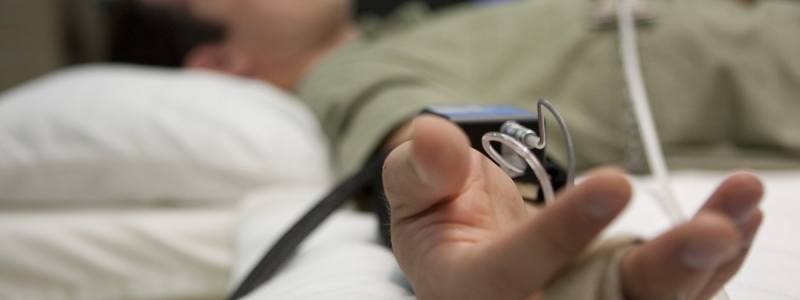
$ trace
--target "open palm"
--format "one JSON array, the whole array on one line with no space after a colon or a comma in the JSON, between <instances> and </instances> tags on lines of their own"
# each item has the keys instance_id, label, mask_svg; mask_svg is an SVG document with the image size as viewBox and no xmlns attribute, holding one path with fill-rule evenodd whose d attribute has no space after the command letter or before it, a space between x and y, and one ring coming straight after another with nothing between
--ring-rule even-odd
<instances>
[{"instance_id":1,"label":"open palm","mask_svg":"<svg viewBox=\"0 0 800 300\"><path fill-rule=\"evenodd\" d=\"M412 141L397 147L385 162L384 181L391 210L391 230L395 256L412 285L419 299L527 299L537 297L554 278L574 262L595 238L623 209L630 199L631 187L621 172L612 169L596 170L579 185L559 196L554 204L546 208L538 208L525 204L510 178L490 161L469 147L465 136L454 125L436 117L420 117L415 121ZM632 299L708 298L737 271L746 253L744 246L751 240L761 221L762 215L757 206L763 190L759 181L749 175L736 175L724 183L692 221L674 228L656 239L637 246L626 254L619 268L623 283L619 292Z\"/></svg>"}]
</instances>

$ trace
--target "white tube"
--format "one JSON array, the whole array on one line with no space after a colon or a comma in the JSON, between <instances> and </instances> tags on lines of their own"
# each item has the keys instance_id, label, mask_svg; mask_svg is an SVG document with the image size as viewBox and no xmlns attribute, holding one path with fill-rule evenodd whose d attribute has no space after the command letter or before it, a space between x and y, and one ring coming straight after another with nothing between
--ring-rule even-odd
<instances>
[{"instance_id":1,"label":"white tube","mask_svg":"<svg viewBox=\"0 0 800 300\"><path fill-rule=\"evenodd\" d=\"M509 135L497 132L489 132L482 136L482 143L484 148L489 156L504 169L517 169L514 166L509 164L495 149L491 144L493 142L501 143L521 156L531 168L538 180L544 196L546 206L554 202L555 198L553 187L548 174L543 166L533 153L523 144Z\"/></svg>"},{"instance_id":2,"label":"white tube","mask_svg":"<svg viewBox=\"0 0 800 300\"><path fill-rule=\"evenodd\" d=\"M634 23L632 10L629 0L617 0L617 6L618 28L620 36L620 49L623 62L625 77L635 115L645 150L648 163L652 174L657 183L660 194L659 202L663 210L673 224L685 221L686 217L676 200L675 196L670 184L669 173L659 141L652 114L650 110L648 97L641 72L638 49L636 43L636 31Z\"/></svg>"},{"instance_id":3,"label":"white tube","mask_svg":"<svg viewBox=\"0 0 800 300\"><path fill-rule=\"evenodd\" d=\"M685 221L686 217L677 201L670 183L669 171L659 142L654 120L649 105L649 101L641 71L640 56L636 42L636 32L630 0L616 0L617 23L620 36L620 48L627 85L644 146L648 163L659 190L659 202L663 210L673 224ZM724 288L713 298L717 300L730 300Z\"/></svg>"}]
</instances>

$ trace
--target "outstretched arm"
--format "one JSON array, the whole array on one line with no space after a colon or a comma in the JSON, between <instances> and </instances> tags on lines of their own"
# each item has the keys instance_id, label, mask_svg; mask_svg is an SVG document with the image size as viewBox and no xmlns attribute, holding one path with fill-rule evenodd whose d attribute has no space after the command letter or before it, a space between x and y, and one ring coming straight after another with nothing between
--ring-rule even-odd
<instances>
[{"instance_id":1,"label":"outstretched arm","mask_svg":"<svg viewBox=\"0 0 800 300\"><path fill-rule=\"evenodd\" d=\"M553 279L574 262L597 236L623 209L631 198L631 188L623 173L612 168L594 171L579 185L561 194L553 205L543 208L529 206L521 199L512 181L489 160L470 148L466 138L456 126L437 117L424 116L417 118L412 126L411 140L397 147L385 162L384 180L391 211L392 240L396 257L420 299L527 299L537 297ZM626 253L620 262L621 293L631 299L707 299L738 270L762 218L758 205L763 190L760 182L751 175L739 174L727 180L693 219L668 231L655 239L636 246Z\"/></svg>"}]
</instances>

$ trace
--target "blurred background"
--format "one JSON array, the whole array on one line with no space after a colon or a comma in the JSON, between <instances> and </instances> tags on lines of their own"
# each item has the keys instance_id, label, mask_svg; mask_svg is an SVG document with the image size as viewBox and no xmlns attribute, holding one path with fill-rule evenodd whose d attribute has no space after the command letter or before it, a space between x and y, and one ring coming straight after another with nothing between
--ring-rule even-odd
<instances>
[{"instance_id":1,"label":"blurred background","mask_svg":"<svg viewBox=\"0 0 800 300\"><path fill-rule=\"evenodd\" d=\"M199 42L220 38L221 32L211 24L205 24L189 16L179 17L166 14L162 11L149 8L141 3L161 1L179 3L183 0L2 0L0 4L0 71L0 92L27 80L37 77L64 66L93 62L119 62L151 64L169 66L178 66L186 51ZM411 0L359 0L353 8L353 18L386 17ZM422 3L435 11L470 0L413 0ZM129 45L140 45L143 41L150 45L146 50Z\"/></svg>"}]
</instances>

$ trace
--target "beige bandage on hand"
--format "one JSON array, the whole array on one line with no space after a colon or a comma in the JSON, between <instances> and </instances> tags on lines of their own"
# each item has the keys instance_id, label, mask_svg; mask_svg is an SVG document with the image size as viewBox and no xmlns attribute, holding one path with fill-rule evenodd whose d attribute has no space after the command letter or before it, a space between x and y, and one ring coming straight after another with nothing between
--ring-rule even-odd
<instances>
[{"instance_id":1,"label":"beige bandage on hand","mask_svg":"<svg viewBox=\"0 0 800 300\"><path fill-rule=\"evenodd\" d=\"M630 236L625 236L600 241L583 256L548 284L542 293L540 300L625 300L620 275L620 264L623 256L634 246L641 243L641 239Z\"/></svg>"}]
</instances>

